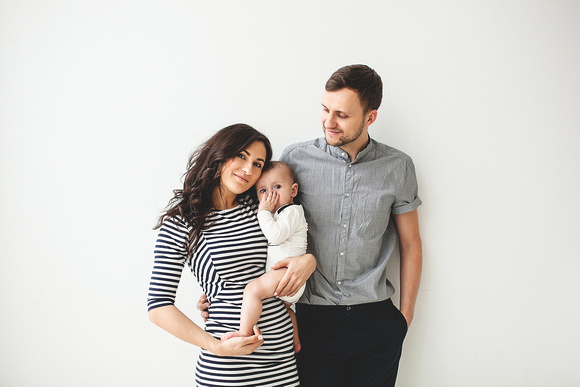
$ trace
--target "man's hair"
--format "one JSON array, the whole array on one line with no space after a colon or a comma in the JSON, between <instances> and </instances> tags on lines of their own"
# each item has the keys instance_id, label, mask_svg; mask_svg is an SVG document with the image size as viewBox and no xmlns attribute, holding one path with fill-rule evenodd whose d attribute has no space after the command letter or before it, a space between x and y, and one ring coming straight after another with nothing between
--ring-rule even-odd
<instances>
[{"instance_id":1,"label":"man's hair","mask_svg":"<svg viewBox=\"0 0 580 387\"><path fill-rule=\"evenodd\" d=\"M262 174L274 169L286 169L287 172L290 176L293 182L296 182L295 175L292 169L287 163L280 161L272 161L266 165L262 170Z\"/></svg>"},{"instance_id":2,"label":"man's hair","mask_svg":"<svg viewBox=\"0 0 580 387\"><path fill-rule=\"evenodd\" d=\"M371 68L365 65L358 64L341 67L333 73L326 83L325 88L326 91L337 91L344 88L348 88L357 92L359 96L361 104L365 113L369 111L378 109L382 100L383 85L380 76Z\"/></svg>"}]
</instances>

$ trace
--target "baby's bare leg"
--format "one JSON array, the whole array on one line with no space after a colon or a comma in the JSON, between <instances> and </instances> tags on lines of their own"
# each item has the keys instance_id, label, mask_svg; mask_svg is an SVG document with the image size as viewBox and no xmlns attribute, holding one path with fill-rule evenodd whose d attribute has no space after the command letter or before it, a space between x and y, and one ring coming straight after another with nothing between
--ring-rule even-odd
<instances>
[{"instance_id":1,"label":"baby's bare leg","mask_svg":"<svg viewBox=\"0 0 580 387\"><path fill-rule=\"evenodd\" d=\"M240 322L240 332L245 335L251 335L253 332L253 326L257 323L262 311L262 300L273 296L275 290L287 269L283 267L283 269L272 270L253 280L245 287Z\"/></svg>"},{"instance_id":2,"label":"baby's bare leg","mask_svg":"<svg viewBox=\"0 0 580 387\"><path fill-rule=\"evenodd\" d=\"M296 353L300 352L301 348L301 344L299 338L297 322L295 313L294 312L291 308L291 304L286 304L287 309L293 324L293 341L294 349Z\"/></svg>"}]
</instances>

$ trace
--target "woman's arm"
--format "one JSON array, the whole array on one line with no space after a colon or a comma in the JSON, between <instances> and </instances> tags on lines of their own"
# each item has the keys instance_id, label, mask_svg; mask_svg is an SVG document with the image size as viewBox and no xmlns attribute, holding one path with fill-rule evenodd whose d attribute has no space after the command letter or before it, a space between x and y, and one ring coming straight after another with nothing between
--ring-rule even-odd
<instances>
[{"instance_id":1,"label":"woman's arm","mask_svg":"<svg viewBox=\"0 0 580 387\"><path fill-rule=\"evenodd\" d=\"M214 338L191 320L176 307L173 304L152 309L149 312L149 318L152 322L178 338L184 341L208 350L213 353L220 356L232 356L249 354L262 345L264 341L258 328L254 326L254 335L249 337L235 337L223 342Z\"/></svg>"},{"instance_id":2,"label":"woman's arm","mask_svg":"<svg viewBox=\"0 0 580 387\"><path fill-rule=\"evenodd\" d=\"M155 260L150 285L148 299L149 318L154 323L173 335L184 341L208 350L217 355L224 356L247 354L251 353L263 343L260 332L255 330L256 335L249 337L229 340L223 343L210 335L181 312L174 304L181 275L187 256L186 242L188 230L184 222L177 219L170 219L161 226L155 248Z\"/></svg>"},{"instance_id":3,"label":"woman's arm","mask_svg":"<svg viewBox=\"0 0 580 387\"><path fill-rule=\"evenodd\" d=\"M288 268L287 272L281 280L276 289L274 294L279 297L284 296L294 296L301 287L305 284L307 280L314 272L316 268L316 258L311 254L307 254L295 257L287 258L278 262L272 266L273 271L284 267Z\"/></svg>"}]
</instances>

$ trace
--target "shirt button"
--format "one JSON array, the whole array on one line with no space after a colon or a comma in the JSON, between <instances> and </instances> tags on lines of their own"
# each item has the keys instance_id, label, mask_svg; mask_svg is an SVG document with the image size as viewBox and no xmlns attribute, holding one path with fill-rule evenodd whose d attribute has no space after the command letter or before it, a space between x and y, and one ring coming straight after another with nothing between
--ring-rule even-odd
<instances>
[{"instance_id":1,"label":"shirt button","mask_svg":"<svg viewBox=\"0 0 580 387\"><path fill-rule=\"evenodd\" d=\"M351 168L352 168L352 164L349 164L348 167Z\"/></svg>"},{"instance_id":2,"label":"shirt button","mask_svg":"<svg viewBox=\"0 0 580 387\"><path fill-rule=\"evenodd\" d=\"M346 193L346 195L344 196L349 197L350 195L350 193Z\"/></svg>"},{"instance_id":3,"label":"shirt button","mask_svg":"<svg viewBox=\"0 0 580 387\"><path fill-rule=\"evenodd\" d=\"M346 228L348 226L345 224L343 224L343 228Z\"/></svg>"},{"instance_id":4,"label":"shirt button","mask_svg":"<svg viewBox=\"0 0 580 387\"><path fill-rule=\"evenodd\" d=\"M340 253L341 256L344 256L344 252L342 250Z\"/></svg>"},{"instance_id":5,"label":"shirt button","mask_svg":"<svg viewBox=\"0 0 580 387\"><path fill-rule=\"evenodd\" d=\"M340 281L338 281L337 284L340 285L343 283Z\"/></svg>"}]
</instances>

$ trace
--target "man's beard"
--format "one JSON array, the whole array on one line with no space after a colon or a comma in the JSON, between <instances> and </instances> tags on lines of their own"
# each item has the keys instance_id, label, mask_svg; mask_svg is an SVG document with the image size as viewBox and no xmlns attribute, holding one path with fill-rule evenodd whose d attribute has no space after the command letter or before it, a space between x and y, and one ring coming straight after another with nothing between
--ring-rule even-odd
<instances>
[{"instance_id":1,"label":"man's beard","mask_svg":"<svg viewBox=\"0 0 580 387\"><path fill-rule=\"evenodd\" d=\"M332 142L328 142L330 141L326 135L326 129L323 124L323 132L325 133L325 137L328 144L332 146L339 147L346 145L355 141L361 136L364 130L364 119L359 129L357 133L356 133L352 136L348 137L344 136L344 132L342 132L342 135L337 139Z\"/></svg>"}]
</instances>

